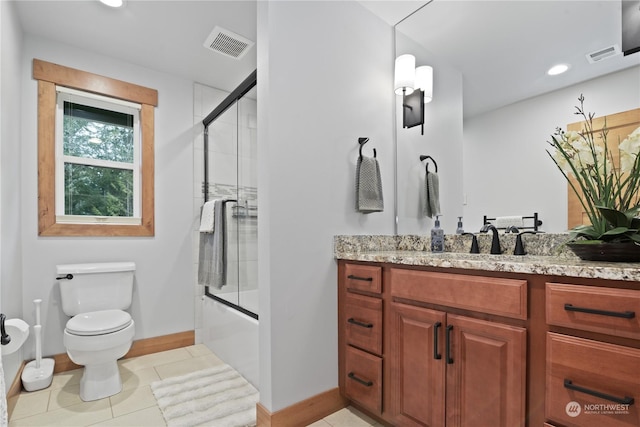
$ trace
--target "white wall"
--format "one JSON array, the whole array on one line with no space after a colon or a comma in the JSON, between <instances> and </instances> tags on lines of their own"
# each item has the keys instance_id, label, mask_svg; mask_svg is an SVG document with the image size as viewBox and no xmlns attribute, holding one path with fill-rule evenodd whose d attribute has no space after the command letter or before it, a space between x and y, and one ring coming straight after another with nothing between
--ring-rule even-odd
<instances>
[{"instance_id":1,"label":"white wall","mask_svg":"<svg viewBox=\"0 0 640 427\"><path fill-rule=\"evenodd\" d=\"M442 217L441 224L447 234L455 232L457 217L463 215L462 184L463 109L462 96L462 74L453 67L398 31L396 31L396 56L409 53L416 57L416 66L429 65L433 67L434 81L433 100L425 105L424 135L419 126L406 129L402 127L403 115L402 96L397 96L395 102L396 106L398 215L398 234L409 234L428 235L434 224L435 217L431 219L424 216L423 208L426 197L425 183L426 161L420 161L420 155L429 155L434 159L438 167L439 189L439 199ZM434 164L429 160L429 172L435 172Z\"/></svg>"},{"instance_id":2,"label":"white wall","mask_svg":"<svg viewBox=\"0 0 640 427\"><path fill-rule=\"evenodd\" d=\"M192 82L70 46L27 35L22 58L22 139L13 142L21 146L21 185L12 189L22 194L23 294L23 307L25 320L32 325L34 319L32 299L43 298L43 355L63 353L62 333L67 319L60 307L59 290L54 279L56 264L123 260L134 261L137 266L133 305L130 310L136 325L135 339L154 337L194 329L193 272L191 231L193 223L192 157L193 119L193 105ZM155 111L155 236L147 238L93 238L37 237L37 84L32 78L32 61L33 57L51 62L157 89L159 94L159 104Z\"/></svg>"},{"instance_id":3,"label":"white wall","mask_svg":"<svg viewBox=\"0 0 640 427\"><path fill-rule=\"evenodd\" d=\"M272 412L335 387L338 383L336 262L332 255L333 236L337 234L393 234L393 120L394 116L392 28L356 2L320 2L260 1L258 5L258 178L260 184L259 219L260 329L260 373L261 403ZM376 148L381 169L385 212L366 215L357 213L354 208L355 164L358 153L357 139L363 135L371 139L364 150Z\"/></svg>"},{"instance_id":4,"label":"white wall","mask_svg":"<svg viewBox=\"0 0 640 427\"><path fill-rule=\"evenodd\" d=\"M0 309L8 318L22 317L22 275L21 213L20 205L21 195L19 186L20 178L20 149L21 143L20 112L21 100L20 85L22 68L21 51L23 42L21 31L15 11L13 2L0 1ZM9 388L22 362L22 349L11 355L4 356L2 360L6 379L5 386Z\"/></svg>"},{"instance_id":5,"label":"white wall","mask_svg":"<svg viewBox=\"0 0 640 427\"><path fill-rule=\"evenodd\" d=\"M542 229L548 232L562 232L567 230L567 183L545 151L557 126L566 129L566 124L580 121L580 117L574 114L581 93L585 96L585 111L602 116L640 107L640 66L628 69L504 107L465 121L463 158L464 162L464 192L467 197L467 204L464 208L465 229L476 231L482 226L483 215L493 216L528 215L538 212L544 223Z\"/></svg>"}]
</instances>

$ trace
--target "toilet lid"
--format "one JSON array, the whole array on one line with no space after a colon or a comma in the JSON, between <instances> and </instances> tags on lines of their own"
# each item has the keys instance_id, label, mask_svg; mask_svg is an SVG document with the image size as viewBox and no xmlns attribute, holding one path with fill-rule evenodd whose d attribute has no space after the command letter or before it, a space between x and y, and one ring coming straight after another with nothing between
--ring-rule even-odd
<instances>
[{"instance_id":1,"label":"toilet lid","mask_svg":"<svg viewBox=\"0 0 640 427\"><path fill-rule=\"evenodd\" d=\"M124 328L131 324L132 320L130 314L123 310L106 310L79 314L70 319L67 323L66 328L67 332L76 335L100 335L115 332Z\"/></svg>"}]
</instances>

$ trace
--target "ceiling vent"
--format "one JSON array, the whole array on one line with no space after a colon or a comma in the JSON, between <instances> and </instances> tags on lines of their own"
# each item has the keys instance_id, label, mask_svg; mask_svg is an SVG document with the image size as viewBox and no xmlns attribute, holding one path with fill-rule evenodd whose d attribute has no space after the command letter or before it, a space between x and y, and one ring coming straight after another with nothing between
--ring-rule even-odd
<instances>
[{"instance_id":1,"label":"ceiling vent","mask_svg":"<svg viewBox=\"0 0 640 427\"><path fill-rule=\"evenodd\" d=\"M621 53L620 47L616 44L611 46L610 46L588 54L586 55L588 62L592 64Z\"/></svg>"},{"instance_id":2,"label":"ceiling vent","mask_svg":"<svg viewBox=\"0 0 640 427\"><path fill-rule=\"evenodd\" d=\"M206 40L203 45L207 48L213 51L238 60L242 58L246 53L255 43L248 39L223 28L216 26Z\"/></svg>"}]
</instances>

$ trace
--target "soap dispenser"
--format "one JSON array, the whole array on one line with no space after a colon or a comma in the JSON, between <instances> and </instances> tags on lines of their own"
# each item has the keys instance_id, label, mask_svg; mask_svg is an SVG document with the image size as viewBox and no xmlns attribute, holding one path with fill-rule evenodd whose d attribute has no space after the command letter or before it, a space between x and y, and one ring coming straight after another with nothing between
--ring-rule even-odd
<instances>
[{"instance_id":1,"label":"soap dispenser","mask_svg":"<svg viewBox=\"0 0 640 427\"><path fill-rule=\"evenodd\" d=\"M464 233L463 225L462 221L462 217L458 217L458 221L457 225L456 234L460 234L460 235Z\"/></svg>"},{"instance_id":2,"label":"soap dispenser","mask_svg":"<svg viewBox=\"0 0 640 427\"><path fill-rule=\"evenodd\" d=\"M440 226L439 215L436 215L435 223L433 228L431 230L431 251L435 253L440 253L444 252L444 230Z\"/></svg>"}]
</instances>

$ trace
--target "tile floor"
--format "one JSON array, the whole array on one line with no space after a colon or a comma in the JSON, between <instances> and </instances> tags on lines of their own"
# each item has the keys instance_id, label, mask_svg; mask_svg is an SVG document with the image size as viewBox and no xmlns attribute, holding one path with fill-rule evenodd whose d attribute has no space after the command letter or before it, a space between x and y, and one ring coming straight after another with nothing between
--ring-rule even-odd
<instances>
[{"instance_id":1,"label":"tile floor","mask_svg":"<svg viewBox=\"0 0 640 427\"><path fill-rule=\"evenodd\" d=\"M151 390L150 383L165 378L182 375L195 371L212 367L223 362L203 344L118 361L123 382L123 391L115 396L91 402L83 402L79 397L79 383L83 370L76 370L55 374L50 388L33 392L23 392L12 399L17 399L9 421L9 427L30 426L96 426L151 427L166 426L165 422ZM353 408L349 407L341 410L308 427L343 427L378 426L376 422Z\"/></svg>"}]
</instances>

